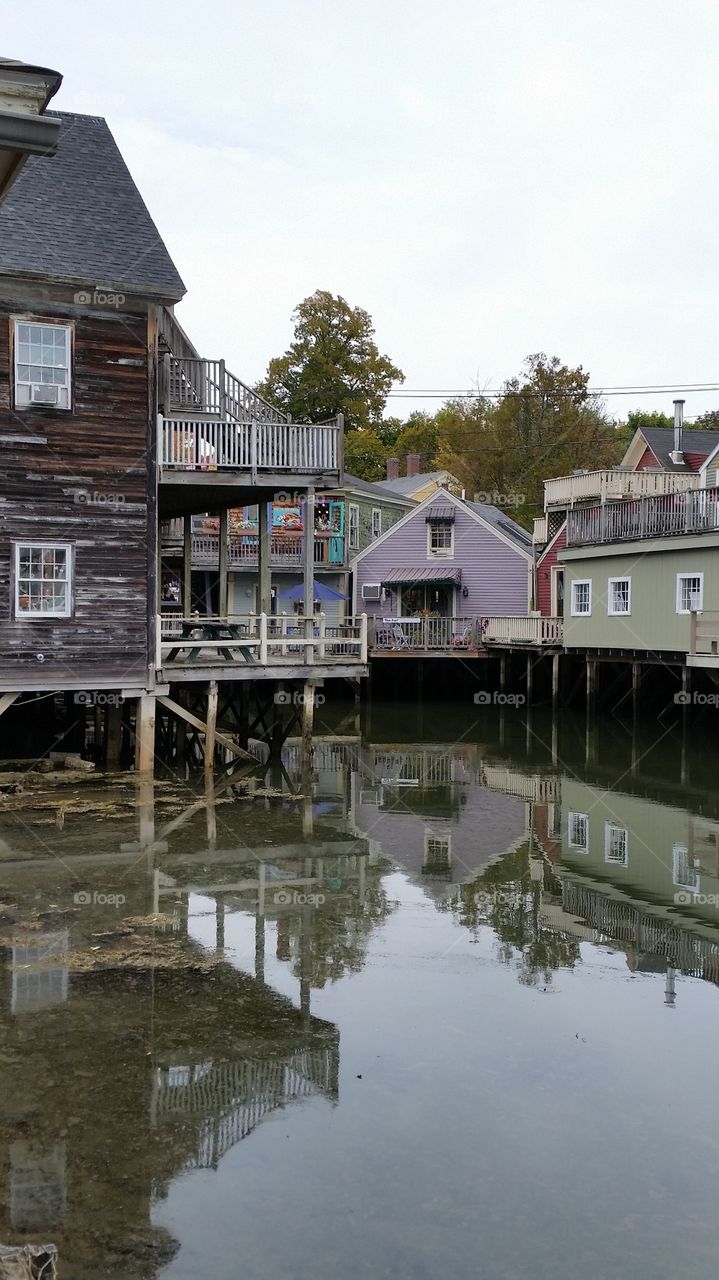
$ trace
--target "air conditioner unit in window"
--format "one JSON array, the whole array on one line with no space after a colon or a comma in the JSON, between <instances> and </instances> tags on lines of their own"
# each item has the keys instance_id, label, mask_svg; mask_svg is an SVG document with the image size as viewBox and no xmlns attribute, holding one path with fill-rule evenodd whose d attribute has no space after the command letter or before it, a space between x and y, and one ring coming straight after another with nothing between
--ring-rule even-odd
<instances>
[{"instance_id":1,"label":"air conditioner unit in window","mask_svg":"<svg viewBox=\"0 0 719 1280\"><path fill-rule=\"evenodd\" d=\"M381 584L377 583L366 583L362 585L361 591L362 599L366 601L378 601L382 598L381 591L382 591Z\"/></svg>"},{"instance_id":2,"label":"air conditioner unit in window","mask_svg":"<svg viewBox=\"0 0 719 1280\"><path fill-rule=\"evenodd\" d=\"M59 402L59 394L61 389L58 385L44 384L32 384L30 388L30 402L35 404L52 405L57 405Z\"/></svg>"}]
</instances>

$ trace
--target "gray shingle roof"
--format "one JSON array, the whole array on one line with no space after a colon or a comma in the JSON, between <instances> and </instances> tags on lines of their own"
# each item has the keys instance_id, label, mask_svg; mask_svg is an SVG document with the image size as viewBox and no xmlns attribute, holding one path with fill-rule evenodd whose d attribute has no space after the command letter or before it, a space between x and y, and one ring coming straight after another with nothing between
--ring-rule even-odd
<instances>
[{"instance_id":1,"label":"gray shingle roof","mask_svg":"<svg viewBox=\"0 0 719 1280\"><path fill-rule=\"evenodd\" d=\"M443 481L450 473L441 470L427 473L421 473L415 476L400 477L395 480L376 482L379 488L386 489L403 496L410 497L417 490L422 488L430 480Z\"/></svg>"},{"instance_id":2,"label":"gray shingle roof","mask_svg":"<svg viewBox=\"0 0 719 1280\"><path fill-rule=\"evenodd\" d=\"M387 486L382 482L370 482L345 472L343 487L361 492L374 497L378 500L390 501L394 498L403 505L411 506L411 501L407 498L398 493L387 492Z\"/></svg>"},{"instance_id":3,"label":"gray shingle roof","mask_svg":"<svg viewBox=\"0 0 719 1280\"><path fill-rule=\"evenodd\" d=\"M497 507L490 505L477 503L466 500L464 504L479 515L495 528L503 533L526 551L531 550L532 546L532 538L531 534Z\"/></svg>"},{"instance_id":4,"label":"gray shingle roof","mask_svg":"<svg viewBox=\"0 0 719 1280\"><path fill-rule=\"evenodd\" d=\"M694 469L685 462L673 463L669 455L674 449L674 428L642 428L640 430L662 469L679 472L689 472ZM700 454L707 456L719 443L719 431L699 429L682 429L682 452Z\"/></svg>"},{"instance_id":5,"label":"gray shingle roof","mask_svg":"<svg viewBox=\"0 0 719 1280\"><path fill-rule=\"evenodd\" d=\"M31 157L0 207L0 274L13 274L109 288L116 292L131 293L167 301L179 301L186 289L133 180L105 120L92 116L57 112L61 125L57 151L54 157Z\"/></svg>"}]
</instances>

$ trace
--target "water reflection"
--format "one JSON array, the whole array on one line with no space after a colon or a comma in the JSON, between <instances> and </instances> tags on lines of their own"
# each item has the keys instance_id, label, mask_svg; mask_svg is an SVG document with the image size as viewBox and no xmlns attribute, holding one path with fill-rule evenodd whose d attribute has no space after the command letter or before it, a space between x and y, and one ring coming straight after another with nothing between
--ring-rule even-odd
<instances>
[{"instance_id":1,"label":"water reflection","mask_svg":"<svg viewBox=\"0 0 719 1280\"><path fill-rule=\"evenodd\" d=\"M177 1250L180 1231L161 1226L161 1205L185 1179L216 1171L261 1125L302 1104L343 1108L341 1036L353 1035L357 1009L347 993L367 965L386 965L381 939L398 911L393 878L397 871L428 907L422 928L451 926L464 942L489 945L492 962L542 997L555 992L561 971L577 973L598 949L652 980L652 1000L681 1006L681 978L719 982L719 807L712 788L701 789L702 760L616 743L613 768L572 726L487 724L481 741L462 741L445 721L441 742L418 742L393 716L388 733L377 710L363 736L318 739L311 766L290 742L280 767L261 780L235 775L194 794L173 781L150 787L122 779L111 789L90 784L60 801L38 790L36 799L0 809L0 1017L3 1045L0 1055L0 1163L5 1179L0 1240L21 1243L51 1239L59 1246L62 1277L199 1275ZM392 1051L391 1030L374 1043L371 1019L363 1033L371 1058ZM336 985L340 995L333 1019L317 1014L318 995ZM439 981L452 983L452 973L438 962Z\"/></svg>"}]
</instances>

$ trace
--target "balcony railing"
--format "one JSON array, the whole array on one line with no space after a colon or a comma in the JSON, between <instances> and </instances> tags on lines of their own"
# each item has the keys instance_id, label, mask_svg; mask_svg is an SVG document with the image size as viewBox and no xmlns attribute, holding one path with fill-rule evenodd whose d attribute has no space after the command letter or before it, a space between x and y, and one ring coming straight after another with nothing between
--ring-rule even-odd
<instances>
[{"instance_id":1,"label":"balcony railing","mask_svg":"<svg viewBox=\"0 0 719 1280\"><path fill-rule=\"evenodd\" d=\"M161 418L159 460L162 473L187 471L204 472L228 470L245 471L253 478L260 472L278 474L330 474L339 476L341 466L342 426L340 418L321 424L272 423L253 420L242 422Z\"/></svg>"},{"instance_id":2,"label":"balcony railing","mask_svg":"<svg viewBox=\"0 0 719 1280\"><path fill-rule=\"evenodd\" d=\"M328 663L366 663L368 650L367 615L347 618L339 623L327 623L324 615L269 615L261 613L229 616L225 618L193 616L187 618L162 614L158 620L157 669L168 674L180 669L195 670L216 666L242 669L244 665L300 667Z\"/></svg>"},{"instance_id":3,"label":"balcony railing","mask_svg":"<svg viewBox=\"0 0 719 1280\"><path fill-rule=\"evenodd\" d=\"M209 415L220 418L229 418L239 422L255 421L270 423L287 423L289 416L278 410L226 369L224 361L174 355L165 356L160 401L169 417L173 412L191 415Z\"/></svg>"},{"instance_id":4,"label":"balcony railing","mask_svg":"<svg viewBox=\"0 0 719 1280\"><path fill-rule=\"evenodd\" d=\"M394 618L372 619L370 629L370 646L373 652L417 653L422 652L464 652L478 648L481 625L478 617L460 617L456 618L419 616Z\"/></svg>"},{"instance_id":5,"label":"balcony railing","mask_svg":"<svg viewBox=\"0 0 719 1280\"><path fill-rule=\"evenodd\" d=\"M616 469L606 469L549 479L544 482L545 508L571 506L578 502L587 502L593 499L604 502L627 497L640 497L675 493L698 488L701 477L696 473L648 471L627 471Z\"/></svg>"},{"instance_id":6,"label":"balcony railing","mask_svg":"<svg viewBox=\"0 0 719 1280\"><path fill-rule=\"evenodd\" d=\"M303 565L303 533L282 532L270 536L270 563L272 567L301 569ZM239 533L228 536L228 565L232 568L257 568L259 561L259 545L257 535L250 533ZM344 536L340 534L314 534L314 562L316 566L341 569L344 565ZM219 561L219 534L192 534L192 564L198 567L217 566ZM163 551L179 550L182 544L182 522L173 522L174 529L162 532Z\"/></svg>"},{"instance_id":7,"label":"balcony railing","mask_svg":"<svg viewBox=\"0 0 719 1280\"><path fill-rule=\"evenodd\" d=\"M518 616L491 616L483 620L482 638L484 645L514 645L561 646L563 634L563 621L560 617L516 615Z\"/></svg>"},{"instance_id":8,"label":"balcony railing","mask_svg":"<svg viewBox=\"0 0 719 1280\"><path fill-rule=\"evenodd\" d=\"M572 547L712 531L719 532L719 489L715 487L590 506L569 511L567 518L567 547Z\"/></svg>"}]
</instances>

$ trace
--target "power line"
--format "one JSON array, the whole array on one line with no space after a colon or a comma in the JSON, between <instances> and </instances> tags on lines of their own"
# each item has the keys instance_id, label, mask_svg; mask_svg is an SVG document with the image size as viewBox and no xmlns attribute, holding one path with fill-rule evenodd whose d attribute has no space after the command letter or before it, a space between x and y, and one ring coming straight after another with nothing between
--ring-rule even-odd
<instances>
[{"instance_id":1,"label":"power line","mask_svg":"<svg viewBox=\"0 0 719 1280\"><path fill-rule=\"evenodd\" d=\"M533 390L528 388L512 389L489 389L481 391L435 390L392 390L388 393L390 399L399 399L484 400L512 398L544 398L552 400L602 397L630 397L655 395L665 395L669 392L688 394L701 394L709 392L719 392L719 384L685 385L673 385L666 387L643 387L620 389L590 388L575 391Z\"/></svg>"}]
</instances>

